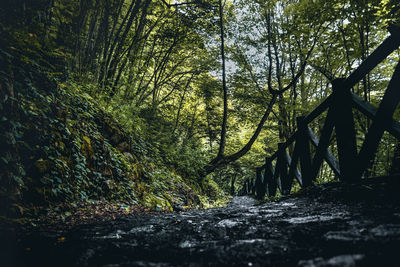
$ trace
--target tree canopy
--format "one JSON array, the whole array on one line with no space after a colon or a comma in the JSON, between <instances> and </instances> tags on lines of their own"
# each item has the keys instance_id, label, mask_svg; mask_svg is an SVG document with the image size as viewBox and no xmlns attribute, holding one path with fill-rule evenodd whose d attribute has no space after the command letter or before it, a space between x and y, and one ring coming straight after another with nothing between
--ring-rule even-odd
<instances>
[{"instance_id":1,"label":"tree canopy","mask_svg":"<svg viewBox=\"0 0 400 267\"><path fill-rule=\"evenodd\" d=\"M113 116L126 131L136 133L149 143L155 157L189 180L202 181L208 174L229 192L232 180L244 180L265 157L275 151L277 143L285 141L296 130L296 116L305 115L331 93L331 80L346 76L359 65L388 34L387 27L392 24L399 25L400 3L396 0L245 0L199 0L189 1L151 0L84 0L80 1L58 0L3 0L0 8L1 49L3 57L18 50L24 63L36 63L39 69L59 85L77 89L91 97L102 111ZM400 56L397 52L355 86L353 91L364 99L373 103L379 100L389 80L393 69ZM400 147L392 137L385 135L373 172L377 175L390 171L392 154L398 153ZM356 116L357 127L364 133L370 121ZM319 131L322 126L316 122L313 127Z\"/></svg>"}]
</instances>

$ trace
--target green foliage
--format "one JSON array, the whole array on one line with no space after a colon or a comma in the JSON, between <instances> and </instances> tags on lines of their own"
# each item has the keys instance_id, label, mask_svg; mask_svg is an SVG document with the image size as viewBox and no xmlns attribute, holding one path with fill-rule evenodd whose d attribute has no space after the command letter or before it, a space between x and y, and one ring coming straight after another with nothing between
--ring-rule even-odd
<instances>
[{"instance_id":1,"label":"green foliage","mask_svg":"<svg viewBox=\"0 0 400 267\"><path fill-rule=\"evenodd\" d=\"M25 57L15 51L7 52L1 50L2 60L8 72L3 72L1 81L2 97L2 117L0 126L2 130L2 155L0 164L3 170L1 178L1 197L3 205L7 206L9 201L33 205L41 205L45 202L70 201L88 201L92 199L116 200L141 204L149 208L159 210L171 210L170 202L179 201L184 205L192 207L200 204L195 193L186 185L178 175L174 174L162 164L155 165L149 154L146 142L133 133L128 134L120 127L113 117L99 108L91 96L73 83L65 83L50 77L50 71L31 60L25 61ZM14 80L10 73L18 76Z\"/></svg>"},{"instance_id":2,"label":"green foliage","mask_svg":"<svg viewBox=\"0 0 400 267\"><path fill-rule=\"evenodd\" d=\"M231 180L235 177L234 187L254 175L254 167L263 164L265 157L275 152L277 143L286 140L296 129L295 117L306 114L330 94L331 88L328 78L345 77L368 56L387 34L386 25L398 23L399 3L394 0L343 1L311 0L289 1L226 1L223 20L225 29L228 91L227 156L241 149L251 137L271 99L270 88L282 89L301 73L295 83L279 97L251 150L235 163L218 169L204 180L204 168L218 151L223 110L220 71L220 33L217 1L206 1L169 8L161 1L126 1L120 0L78 1L60 0L18 1L4 0L0 5L0 121L0 150L5 151L0 158L1 177L0 196L9 202L23 199L27 202L60 201L87 201L91 199L115 199L140 203L149 207L170 210L174 203L187 206L198 204L197 193L205 206L226 199L226 192L231 192ZM399 56L394 54L354 88L354 92L373 103L378 103L388 82L394 65L398 62ZM390 169L390 157L395 154L396 146L393 138L385 136L378 151L379 157L371 173L382 174ZM356 113L359 146L368 122ZM322 118L310 125L317 133L322 127ZM303 71L302 66L310 50L310 55ZM328 171L323 170L323 175L333 178Z\"/></svg>"}]
</instances>

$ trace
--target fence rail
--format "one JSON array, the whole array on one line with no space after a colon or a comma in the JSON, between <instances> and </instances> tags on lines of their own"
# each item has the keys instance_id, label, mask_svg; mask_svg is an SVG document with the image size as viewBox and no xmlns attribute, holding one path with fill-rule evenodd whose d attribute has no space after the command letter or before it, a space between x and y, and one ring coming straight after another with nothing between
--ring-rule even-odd
<instances>
[{"instance_id":1,"label":"fence rail","mask_svg":"<svg viewBox=\"0 0 400 267\"><path fill-rule=\"evenodd\" d=\"M289 195L295 178L301 187L310 186L316 179L324 160L341 182L351 182L358 181L372 164L384 131L400 140L400 123L392 118L400 99L400 62L398 63L378 108L370 104L351 92L351 89L379 64L400 46L400 27L389 27L390 36L352 73L346 79L340 78L332 81L333 93L329 96L307 116L297 118L297 130L286 142L278 144L278 149L272 156L267 157L264 165L256 168L256 177L246 180L241 191L242 194L255 194L257 198L263 199L265 195L275 196L278 190L284 195ZM372 121L359 152L357 151L356 130L353 115L353 109L357 110ZM308 125L327 110L327 113L324 124L319 138ZM338 160L329 149L334 128L335 130ZM286 150L294 144L291 155ZM311 144L315 148L311 154Z\"/></svg>"}]
</instances>

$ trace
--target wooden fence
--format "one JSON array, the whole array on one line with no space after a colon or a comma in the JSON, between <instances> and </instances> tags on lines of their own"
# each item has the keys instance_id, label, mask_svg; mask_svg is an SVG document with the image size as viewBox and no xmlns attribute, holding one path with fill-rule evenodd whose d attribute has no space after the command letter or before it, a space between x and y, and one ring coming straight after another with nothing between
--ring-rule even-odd
<instances>
[{"instance_id":1,"label":"wooden fence","mask_svg":"<svg viewBox=\"0 0 400 267\"><path fill-rule=\"evenodd\" d=\"M341 182L351 182L358 181L372 164L384 131L386 131L400 141L400 123L393 119L394 112L400 100L400 62L398 63L380 104L378 109L351 92L351 89L379 64L400 46L400 27L389 27L390 36L346 79L336 79L332 81L333 93L307 116L297 118L297 130L286 142L278 144L278 149L272 156L267 157L264 165L256 168L256 177L245 181L240 194L255 194L258 199L263 199L265 195L275 196L278 190L284 195L289 195L295 178L301 187L308 187L315 181L324 160ZM353 115L354 108L370 119L371 123L360 150L357 152L356 131ZM320 137L315 134L308 125L327 110L327 113ZM338 160L328 148L331 142L333 128L335 132ZM287 149L294 144L292 151L290 156ZM310 145L316 147L311 154Z\"/></svg>"}]
</instances>

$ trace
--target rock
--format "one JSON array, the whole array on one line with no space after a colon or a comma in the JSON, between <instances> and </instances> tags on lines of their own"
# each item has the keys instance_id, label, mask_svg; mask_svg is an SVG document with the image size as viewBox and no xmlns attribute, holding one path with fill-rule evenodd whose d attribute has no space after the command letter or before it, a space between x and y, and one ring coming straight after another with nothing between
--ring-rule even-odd
<instances>
[{"instance_id":1,"label":"rock","mask_svg":"<svg viewBox=\"0 0 400 267\"><path fill-rule=\"evenodd\" d=\"M163 213L135 214L102 223L96 223L75 228L65 233L57 233L56 237L65 236L68 242L54 245L56 238L49 238L51 233L44 231L29 233L18 232L19 251L23 262L29 262L31 266L59 266L61 261L63 266L138 266L138 261L143 266L304 266L312 267L343 266L398 266L398 249L400 245L400 217L392 214L400 214L400 206L385 203L373 205L345 204L338 201L315 202L315 197L298 197L261 204L249 197L235 197L227 207L210 209L184 211L185 197L174 197L173 209L176 213ZM26 244L33 248L28 255L25 251ZM112 188L112 179L105 185ZM42 263L43 258L47 264Z\"/></svg>"}]
</instances>

